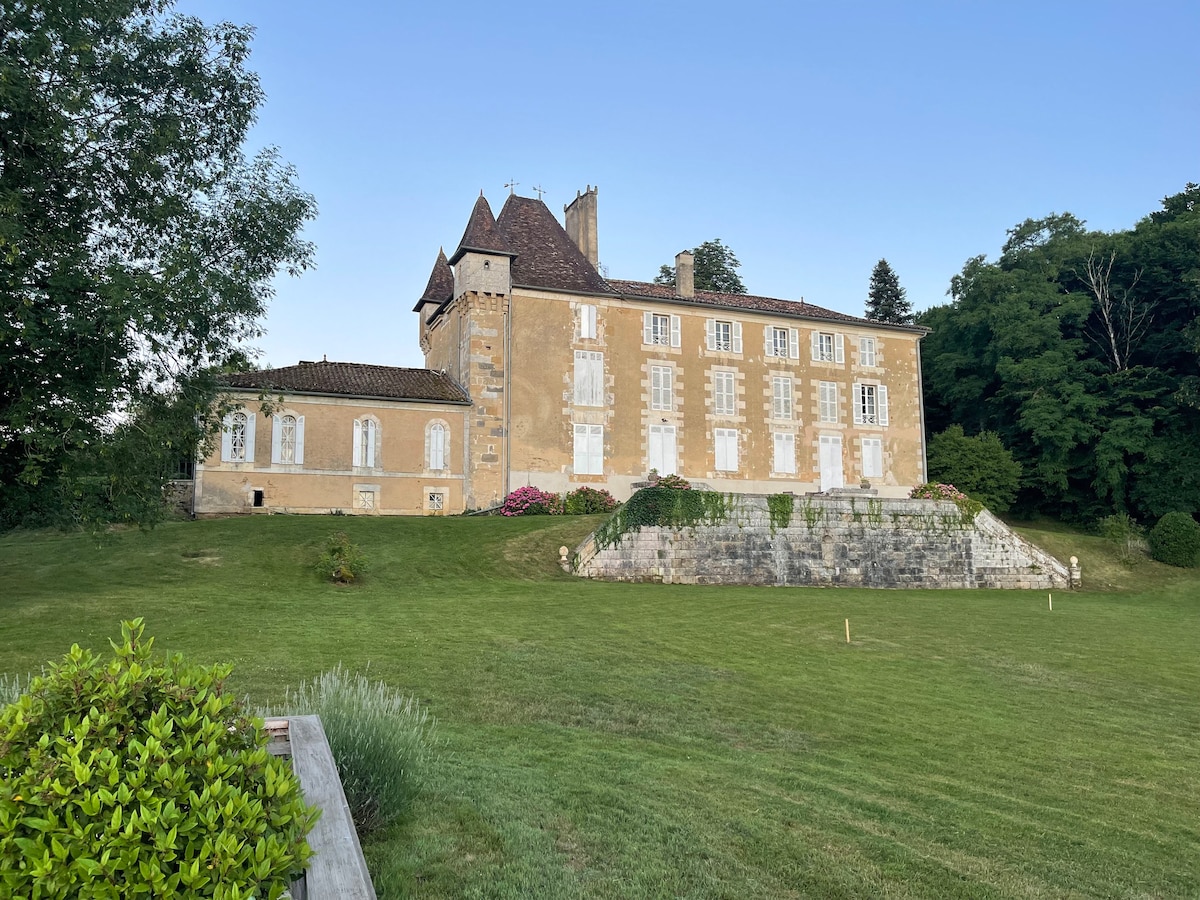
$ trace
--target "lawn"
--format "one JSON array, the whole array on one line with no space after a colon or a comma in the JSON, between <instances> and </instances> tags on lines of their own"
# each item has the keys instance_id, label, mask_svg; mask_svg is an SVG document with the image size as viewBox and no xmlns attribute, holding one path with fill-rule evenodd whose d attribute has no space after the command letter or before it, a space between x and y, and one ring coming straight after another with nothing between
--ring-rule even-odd
<instances>
[{"instance_id":1,"label":"lawn","mask_svg":"<svg viewBox=\"0 0 1200 900\"><path fill-rule=\"evenodd\" d=\"M443 743L430 786L404 824L365 846L382 897L1200 897L1200 576L1144 561L1131 571L1116 564L1101 541L1040 524L1025 531L1061 556L1077 553L1101 590L1056 594L1051 612L1044 593L704 587L589 583L557 570L558 545L573 545L597 519L386 519L271 517L170 524L149 533L123 531L103 536L16 533L0 537L0 673L33 672L76 642L102 650L124 617L144 616L159 648L236 665L233 688L260 704L337 662L417 695L437 717ZM373 559L368 581L350 589L322 583L310 569L321 537L343 528Z\"/></svg>"}]
</instances>

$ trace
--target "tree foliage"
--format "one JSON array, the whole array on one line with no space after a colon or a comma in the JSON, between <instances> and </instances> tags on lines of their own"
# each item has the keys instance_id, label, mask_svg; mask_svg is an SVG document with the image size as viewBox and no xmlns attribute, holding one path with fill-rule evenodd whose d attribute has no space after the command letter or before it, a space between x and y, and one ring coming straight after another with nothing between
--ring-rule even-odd
<instances>
[{"instance_id":1,"label":"tree foliage","mask_svg":"<svg viewBox=\"0 0 1200 900\"><path fill-rule=\"evenodd\" d=\"M1027 221L1011 230L999 258L991 263L982 256L969 260L950 284L951 303L928 310L918 320L932 330L923 348L925 401L931 432L962 424L967 433L994 432L1023 468L1018 505L1084 521L1126 511L1143 520L1155 520L1168 511L1200 509L1200 207L1200 187L1191 183L1131 229L1113 233L1089 231L1081 221L1066 213Z\"/></svg>"},{"instance_id":2,"label":"tree foliage","mask_svg":"<svg viewBox=\"0 0 1200 900\"><path fill-rule=\"evenodd\" d=\"M192 17L170 15L170 0L13 0L0 6L0 422L0 500L6 525L59 513L145 520L158 513L167 458L194 456L210 414L215 369L245 366L244 341L256 337L274 276L281 266L294 274L311 264L312 247L297 236L304 222L315 214L314 200L296 187L293 170L270 148L248 159L241 150L263 96L257 77L245 68L252 29L226 24L208 27ZM128 495L120 480L133 478L152 498L149 506Z\"/></svg>"},{"instance_id":3,"label":"tree foliage","mask_svg":"<svg viewBox=\"0 0 1200 900\"><path fill-rule=\"evenodd\" d=\"M746 288L736 271L741 265L734 252L719 239L714 239L705 242L693 249L694 263L694 287L699 290L739 294L746 294ZM675 285L675 267L663 264L654 280L655 284Z\"/></svg>"},{"instance_id":4,"label":"tree foliage","mask_svg":"<svg viewBox=\"0 0 1200 900\"><path fill-rule=\"evenodd\" d=\"M961 425L955 424L930 439L927 448L928 470L930 481L952 484L971 498L979 501L991 511L1001 513L1010 508L1016 496L1020 481L1021 467L995 433L987 432L967 437Z\"/></svg>"},{"instance_id":5,"label":"tree foliage","mask_svg":"<svg viewBox=\"0 0 1200 900\"><path fill-rule=\"evenodd\" d=\"M866 317L877 321L894 324L912 324L913 320L912 306L899 282L898 277L886 259L880 259L871 273L866 311Z\"/></svg>"}]
</instances>

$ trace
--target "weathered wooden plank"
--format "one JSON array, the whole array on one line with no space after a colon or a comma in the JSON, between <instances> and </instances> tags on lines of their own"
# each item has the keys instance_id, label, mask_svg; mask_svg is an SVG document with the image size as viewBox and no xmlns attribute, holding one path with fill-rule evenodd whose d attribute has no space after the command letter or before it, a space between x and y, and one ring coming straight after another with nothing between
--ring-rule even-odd
<instances>
[{"instance_id":1,"label":"weathered wooden plank","mask_svg":"<svg viewBox=\"0 0 1200 900\"><path fill-rule=\"evenodd\" d=\"M329 745L317 715L290 717L289 730L293 767L299 778L307 802L319 806L323 813L307 838L314 854L306 874L306 893L309 900L377 900Z\"/></svg>"}]
</instances>

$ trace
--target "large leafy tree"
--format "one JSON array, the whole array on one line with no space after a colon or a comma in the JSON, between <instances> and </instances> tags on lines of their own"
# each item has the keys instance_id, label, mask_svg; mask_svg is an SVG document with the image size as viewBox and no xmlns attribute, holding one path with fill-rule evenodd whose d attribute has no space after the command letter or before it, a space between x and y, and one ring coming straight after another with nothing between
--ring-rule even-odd
<instances>
[{"instance_id":1,"label":"large leafy tree","mask_svg":"<svg viewBox=\"0 0 1200 900\"><path fill-rule=\"evenodd\" d=\"M1115 233L1093 232L1069 213L1028 221L1014 228L995 263L977 256L951 282L952 303L925 311L918 320L932 329L923 351L928 426L936 433L957 422L970 434L994 431L1022 466L1020 506L1083 520L1126 511L1150 521L1169 511L1200 509L1200 296L1200 186L1190 184L1130 230Z\"/></svg>"},{"instance_id":2,"label":"large leafy tree","mask_svg":"<svg viewBox=\"0 0 1200 900\"><path fill-rule=\"evenodd\" d=\"M315 214L314 200L297 188L293 171L269 148L248 159L242 149L263 96L257 77L245 67L252 29L171 14L171 0L10 0L0 5L0 501L7 523L85 507L143 521L158 508L152 484L165 478L168 458L194 455L212 406L214 370L244 366L244 342L257 336L273 278L281 267L295 273L311 264L312 246L299 237L303 223ZM137 469L150 500L131 504L118 487Z\"/></svg>"},{"instance_id":3,"label":"large leafy tree","mask_svg":"<svg viewBox=\"0 0 1200 900\"><path fill-rule=\"evenodd\" d=\"M866 317L877 321L894 324L911 324L913 320L913 312L911 302L907 299L905 290L901 287L898 277L886 259L880 259L873 269L870 279L866 312Z\"/></svg>"},{"instance_id":4,"label":"large leafy tree","mask_svg":"<svg viewBox=\"0 0 1200 900\"><path fill-rule=\"evenodd\" d=\"M724 293L745 294L747 289L736 271L741 265L734 252L719 239L713 239L698 246L692 251L694 258L694 287L698 289ZM675 285L675 267L664 264L653 282L658 284Z\"/></svg>"}]
</instances>

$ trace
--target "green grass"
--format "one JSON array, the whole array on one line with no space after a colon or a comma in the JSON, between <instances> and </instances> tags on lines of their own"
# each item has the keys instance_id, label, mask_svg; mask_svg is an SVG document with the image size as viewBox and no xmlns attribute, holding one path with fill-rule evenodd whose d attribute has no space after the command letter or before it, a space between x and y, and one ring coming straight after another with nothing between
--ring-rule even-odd
<instances>
[{"instance_id":1,"label":"green grass","mask_svg":"<svg viewBox=\"0 0 1200 900\"><path fill-rule=\"evenodd\" d=\"M1113 567L1103 541L1039 524L1022 530L1057 554L1081 556L1087 592L1056 594L1050 613L1044 592L827 590L603 584L574 579L557 570L558 546L572 546L598 519L386 519L271 517L176 524L95 538L47 533L0 536L0 672L33 672L77 642L102 649L122 618L144 615L159 648L237 664L233 687L262 705L281 699L285 689L339 663L417 696L439 720L440 760L408 820L365 845L381 897L1197 897L1200 888L1200 576L1146 562L1131 570ZM360 587L323 584L310 567L324 536L344 529L372 558L370 574ZM846 645L842 620L849 617L854 641Z\"/></svg>"}]
</instances>

